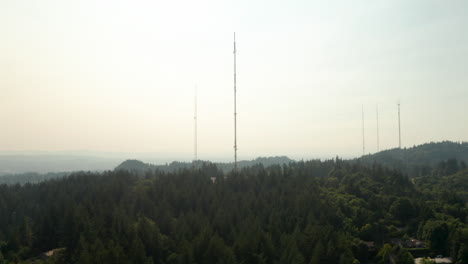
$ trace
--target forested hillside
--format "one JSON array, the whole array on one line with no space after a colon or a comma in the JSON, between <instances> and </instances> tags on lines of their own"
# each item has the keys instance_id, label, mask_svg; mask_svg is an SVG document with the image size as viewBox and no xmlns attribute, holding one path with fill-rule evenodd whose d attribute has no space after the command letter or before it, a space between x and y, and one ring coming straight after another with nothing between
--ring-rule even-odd
<instances>
[{"instance_id":1,"label":"forested hillside","mask_svg":"<svg viewBox=\"0 0 468 264\"><path fill-rule=\"evenodd\" d=\"M191 162L182 162L174 161L169 164L161 165L156 165L147 163L137 160L126 160L114 169L117 170L124 170L138 173L143 174L150 170L155 170L169 172L174 172L181 169L185 169L198 168L203 166L207 164L212 164L226 173L232 171L234 168L234 164L231 162L227 163L206 161L202 160L198 160ZM287 164L294 161L289 158L285 156L277 156L275 157L259 157L255 159L251 160L243 160L238 162L238 168L242 168L260 164L264 166L279 165Z\"/></svg>"},{"instance_id":2,"label":"forested hillside","mask_svg":"<svg viewBox=\"0 0 468 264\"><path fill-rule=\"evenodd\" d=\"M460 142L462 143L447 141L441 142L433 142L402 149L397 148L383 151L374 154L366 155L355 160L370 165L374 163L381 164L390 168L398 169L412 177L425 176L429 176L434 174L441 175L449 175L455 173L459 170L465 169L468 162L468 142Z\"/></svg>"},{"instance_id":3,"label":"forested hillside","mask_svg":"<svg viewBox=\"0 0 468 264\"><path fill-rule=\"evenodd\" d=\"M467 178L468 170L452 176L429 180L425 178L415 179L415 184L399 171L376 165L366 166L338 160L298 162L267 167L257 165L226 174L212 163L196 169L187 169L176 172L148 171L144 176L124 171L97 173L82 173L33 185L0 185L0 263L249 263L391 263L413 263L413 255L437 255L452 256L457 263L468 263L468 238L466 198L463 185L453 193L450 188ZM423 248L416 249L406 244L412 238L422 241ZM52 249L58 249L56 254L42 260L37 256Z\"/></svg>"}]
</instances>

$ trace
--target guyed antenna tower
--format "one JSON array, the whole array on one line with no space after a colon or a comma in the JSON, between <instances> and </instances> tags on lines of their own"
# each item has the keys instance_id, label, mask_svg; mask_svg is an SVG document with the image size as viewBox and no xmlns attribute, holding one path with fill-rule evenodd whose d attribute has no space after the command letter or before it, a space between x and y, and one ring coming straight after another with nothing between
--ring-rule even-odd
<instances>
[{"instance_id":1,"label":"guyed antenna tower","mask_svg":"<svg viewBox=\"0 0 468 264\"><path fill-rule=\"evenodd\" d=\"M401 129L400 114L400 102L398 102L398 122L399 138L399 147L401 150Z\"/></svg>"},{"instance_id":2,"label":"guyed antenna tower","mask_svg":"<svg viewBox=\"0 0 468 264\"><path fill-rule=\"evenodd\" d=\"M380 149L379 146L379 116L378 105L376 105L376 114L377 130L377 151L378 153Z\"/></svg>"},{"instance_id":3,"label":"guyed antenna tower","mask_svg":"<svg viewBox=\"0 0 468 264\"><path fill-rule=\"evenodd\" d=\"M195 86L194 107L194 164L198 159L198 152L197 154L198 148L198 140L197 136L198 136L197 118L198 98L198 88L196 84Z\"/></svg>"},{"instance_id":4,"label":"guyed antenna tower","mask_svg":"<svg viewBox=\"0 0 468 264\"><path fill-rule=\"evenodd\" d=\"M237 104L236 93L237 93L236 86L236 44L235 31L234 34L234 52L233 50L234 58L234 105L234 169L237 170L237 109L236 102Z\"/></svg>"},{"instance_id":5,"label":"guyed antenna tower","mask_svg":"<svg viewBox=\"0 0 468 264\"><path fill-rule=\"evenodd\" d=\"M363 151L363 155L365 155L365 141L364 126L364 107L362 104L362 135Z\"/></svg>"}]
</instances>

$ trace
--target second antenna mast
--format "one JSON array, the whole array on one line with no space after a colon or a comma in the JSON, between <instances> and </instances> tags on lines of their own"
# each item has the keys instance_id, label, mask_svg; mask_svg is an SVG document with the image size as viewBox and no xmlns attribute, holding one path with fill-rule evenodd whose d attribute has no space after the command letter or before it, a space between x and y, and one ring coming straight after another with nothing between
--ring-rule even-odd
<instances>
[{"instance_id":1,"label":"second antenna mast","mask_svg":"<svg viewBox=\"0 0 468 264\"><path fill-rule=\"evenodd\" d=\"M401 149L401 130L400 115L400 102L398 102L398 124L399 140L399 149Z\"/></svg>"},{"instance_id":2,"label":"second antenna mast","mask_svg":"<svg viewBox=\"0 0 468 264\"><path fill-rule=\"evenodd\" d=\"M236 99L236 46L235 31L234 34L234 52L233 50L234 58L234 167L236 171L237 169L237 118Z\"/></svg>"},{"instance_id":3,"label":"second antenna mast","mask_svg":"<svg viewBox=\"0 0 468 264\"><path fill-rule=\"evenodd\" d=\"M197 121L198 115L197 111L198 105L198 88L196 84L195 87L194 106L194 166L198 158L198 140L197 136L198 132Z\"/></svg>"},{"instance_id":4,"label":"second antenna mast","mask_svg":"<svg viewBox=\"0 0 468 264\"><path fill-rule=\"evenodd\" d=\"M363 153L363 157L365 154L365 141L364 126L364 105L362 105L362 141Z\"/></svg>"}]
</instances>

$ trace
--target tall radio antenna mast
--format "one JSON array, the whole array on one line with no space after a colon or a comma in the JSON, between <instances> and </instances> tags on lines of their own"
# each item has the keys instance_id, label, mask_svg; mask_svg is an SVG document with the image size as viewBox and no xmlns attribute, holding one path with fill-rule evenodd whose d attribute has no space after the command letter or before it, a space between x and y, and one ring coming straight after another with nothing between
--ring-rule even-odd
<instances>
[{"instance_id":1,"label":"tall radio antenna mast","mask_svg":"<svg viewBox=\"0 0 468 264\"><path fill-rule=\"evenodd\" d=\"M401 130L400 115L400 102L398 102L398 121L399 137L399 147L401 150Z\"/></svg>"},{"instance_id":2,"label":"tall radio antenna mast","mask_svg":"<svg viewBox=\"0 0 468 264\"><path fill-rule=\"evenodd\" d=\"M236 99L236 46L235 31L234 34L234 52L233 50L234 58L234 167L236 171L237 169L237 118Z\"/></svg>"},{"instance_id":3,"label":"tall radio antenna mast","mask_svg":"<svg viewBox=\"0 0 468 264\"><path fill-rule=\"evenodd\" d=\"M376 113L377 129L377 152L379 152L379 118L378 103L376 106Z\"/></svg>"},{"instance_id":4,"label":"tall radio antenna mast","mask_svg":"<svg viewBox=\"0 0 468 264\"><path fill-rule=\"evenodd\" d=\"M363 155L365 155L365 141L364 126L364 108L362 104L362 131L363 147Z\"/></svg>"},{"instance_id":5,"label":"tall radio antenna mast","mask_svg":"<svg viewBox=\"0 0 468 264\"><path fill-rule=\"evenodd\" d=\"M197 91L198 93L197 85L195 85L195 89L194 106L194 161L195 163L198 159L197 150Z\"/></svg>"}]
</instances>

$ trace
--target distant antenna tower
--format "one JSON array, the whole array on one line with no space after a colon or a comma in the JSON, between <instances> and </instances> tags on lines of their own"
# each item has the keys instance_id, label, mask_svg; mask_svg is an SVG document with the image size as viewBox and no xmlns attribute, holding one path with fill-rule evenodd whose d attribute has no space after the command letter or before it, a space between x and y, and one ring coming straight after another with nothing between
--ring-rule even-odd
<instances>
[{"instance_id":1,"label":"distant antenna tower","mask_svg":"<svg viewBox=\"0 0 468 264\"><path fill-rule=\"evenodd\" d=\"M399 137L399 147L401 150L401 129L400 114L400 102L398 102L398 121Z\"/></svg>"},{"instance_id":2,"label":"distant antenna tower","mask_svg":"<svg viewBox=\"0 0 468 264\"><path fill-rule=\"evenodd\" d=\"M365 155L365 141L364 126L364 108L362 104L362 131L363 147L363 155Z\"/></svg>"},{"instance_id":3,"label":"distant antenna tower","mask_svg":"<svg viewBox=\"0 0 468 264\"><path fill-rule=\"evenodd\" d=\"M194 161L195 163L198 159L197 152L197 85L195 85L195 89L194 106Z\"/></svg>"},{"instance_id":4,"label":"distant antenna tower","mask_svg":"<svg viewBox=\"0 0 468 264\"><path fill-rule=\"evenodd\" d=\"M377 152L379 152L379 116L378 105L376 105L376 114L377 130Z\"/></svg>"},{"instance_id":5,"label":"distant antenna tower","mask_svg":"<svg viewBox=\"0 0 468 264\"><path fill-rule=\"evenodd\" d=\"M234 34L234 52L233 50L234 58L234 167L236 171L237 169L237 118L236 99L236 46L235 31Z\"/></svg>"}]
</instances>

